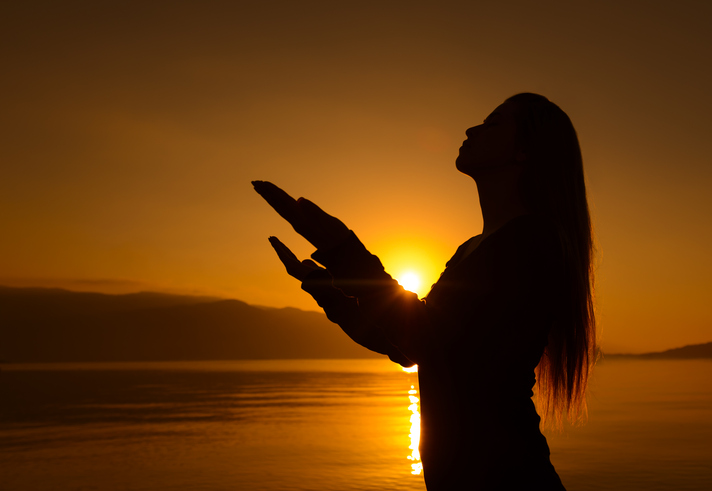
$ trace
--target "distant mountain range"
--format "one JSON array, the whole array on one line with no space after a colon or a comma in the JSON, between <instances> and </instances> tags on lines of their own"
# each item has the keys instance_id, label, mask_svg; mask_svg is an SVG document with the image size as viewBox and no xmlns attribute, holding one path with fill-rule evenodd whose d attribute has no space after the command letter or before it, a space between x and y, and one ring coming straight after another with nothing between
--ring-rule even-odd
<instances>
[{"instance_id":1,"label":"distant mountain range","mask_svg":"<svg viewBox=\"0 0 712 491\"><path fill-rule=\"evenodd\" d=\"M118 295L73 292L57 289L0 287L0 361L9 362L154 361L325 358L382 358L353 342L321 313L288 308L277 309L252 306L237 300L149 293ZM622 357L641 358L712 358L712 343L677 348L663 352L633 355L605 354L606 358Z\"/></svg>"},{"instance_id":2,"label":"distant mountain range","mask_svg":"<svg viewBox=\"0 0 712 491\"><path fill-rule=\"evenodd\" d=\"M645 353L639 354L605 354L603 358L628 358L651 359L689 359L712 358L712 342L700 344L689 345L660 352Z\"/></svg>"},{"instance_id":3,"label":"distant mountain range","mask_svg":"<svg viewBox=\"0 0 712 491\"><path fill-rule=\"evenodd\" d=\"M292 308L272 309L252 306L237 300L145 293L118 295L73 292L57 289L0 287L0 361L7 362L146 361L323 358L375 358L382 357L354 343L322 313L304 311Z\"/></svg>"}]
</instances>

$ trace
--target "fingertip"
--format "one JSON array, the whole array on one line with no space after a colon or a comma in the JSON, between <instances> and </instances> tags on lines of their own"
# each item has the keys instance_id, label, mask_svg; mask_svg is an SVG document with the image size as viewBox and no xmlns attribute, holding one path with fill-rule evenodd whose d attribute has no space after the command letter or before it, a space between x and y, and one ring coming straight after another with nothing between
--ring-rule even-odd
<instances>
[{"instance_id":1,"label":"fingertip","mask_svg":"<svg viewBox=\"0 0 712 491\"><path fill-rule=\"evenodd\" d=\"M308 207L306 208L312 207L312 208L316 205L308 199L302 197L297 200L297 204L301 207Z\"/></svg>"}]
</instances>

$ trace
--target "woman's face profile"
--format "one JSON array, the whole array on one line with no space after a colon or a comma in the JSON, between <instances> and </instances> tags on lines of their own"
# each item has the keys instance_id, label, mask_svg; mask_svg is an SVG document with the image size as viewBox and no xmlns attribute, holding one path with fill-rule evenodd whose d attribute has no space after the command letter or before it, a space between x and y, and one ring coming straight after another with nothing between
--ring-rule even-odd
<instances>
[{"instance_id":1,"label":"woman's face profile","mask_svg":"<svg viewBox=\"0 0 712 491\"><path fill-rule=\"evenodd\" d=\"M456 160L456 168L461 172L474 178L499 170L511 164L517 164L523 161L524 155L516 149L516 138L517 122L515 112L517 107L511 102L506 102L494 110L484 121L481 125L475 126L466 130L467 139L463 142Z\"/></svg>"}]
</instances>

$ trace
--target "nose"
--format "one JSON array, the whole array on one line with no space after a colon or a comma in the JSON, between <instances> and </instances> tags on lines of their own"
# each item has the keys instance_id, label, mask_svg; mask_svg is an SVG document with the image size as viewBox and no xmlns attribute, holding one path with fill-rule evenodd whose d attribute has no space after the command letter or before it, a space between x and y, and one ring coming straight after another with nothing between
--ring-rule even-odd
<instances>
[{"instance_id":1,"label":"nose","mask_svg":"<svg viewBox=\"0 0 712 491\"><path fill-rule=\"evenodd\" d=\"M478 125L467 129L465 133L468 138L472 138L477 130L481 125Z\"/></svg>"}]
</instances>

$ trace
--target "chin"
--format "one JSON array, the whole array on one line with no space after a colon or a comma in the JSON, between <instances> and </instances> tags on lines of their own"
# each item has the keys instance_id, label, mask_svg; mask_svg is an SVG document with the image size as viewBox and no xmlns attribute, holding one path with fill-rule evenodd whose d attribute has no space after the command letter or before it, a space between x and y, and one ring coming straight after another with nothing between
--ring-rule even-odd
<instances>
[{"instance_id":1,"label":"chin","mask_svg":"<svg viewBox=\"0 0 712 491\"><path fill-rule=\"evenodd\" d=\"M467 175L471 175L471 165L467 165L469 164L467 160L461 156L456 157L455 165L457 170Z\"/></svg>"}]
</instances>

